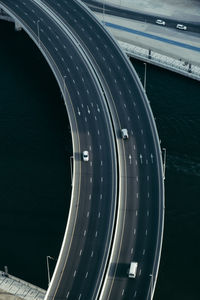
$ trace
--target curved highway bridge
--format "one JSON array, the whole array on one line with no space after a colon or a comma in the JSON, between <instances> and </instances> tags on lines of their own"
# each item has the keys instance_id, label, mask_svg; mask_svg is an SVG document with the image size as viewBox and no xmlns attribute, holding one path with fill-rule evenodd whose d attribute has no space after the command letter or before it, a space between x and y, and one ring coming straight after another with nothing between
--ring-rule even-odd
<instances>
[{"instance_id":1,"label":"curved highway bridge","mask_svg":"<svg viewBox=\"0 0 200 300\"><path fill-rule=\"evenodd\" d=\"M158 272L162 241L164 218L164 178L160 145L154 119L146 96L135 71L116 43L88 9L80 1L74 0L59 1L53 0L0 0L0 7L14 19L18 22L38 46L49 64L61 89L68 113L71 127L73 147L73 184L70 210L66 230L57 264L50 284L45 299L152 299ZM129 279L127 273L131 261L139 262L136 279ZM126 140L121 139L121 128L127 128L130 137ZM89 153L89 162L82 161L82 153L86 149Z\"/></svg>"}]
</instances>

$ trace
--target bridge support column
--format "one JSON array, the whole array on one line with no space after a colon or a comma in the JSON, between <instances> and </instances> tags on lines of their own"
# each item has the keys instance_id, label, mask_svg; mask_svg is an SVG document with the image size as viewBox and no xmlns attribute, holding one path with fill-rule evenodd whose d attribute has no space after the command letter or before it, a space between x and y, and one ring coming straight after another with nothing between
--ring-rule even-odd
<instances>
[{"instance_id":1,"label":"bridge support column","mask_svg":"<svg viewBox=\"0 0 200 300\"><path fill-rule=\"evenodd\" d=\"M191 67L191 63L189 63L188 72L191 73L192 72Z\"/></svg>"},{"instance_id":2,"label":"bridge support column","mask_svg":"<svg viewBox=\"0 0 200 300\"><path fill-rule=\"evenodd\" d=\"M22 28L20 24L15 20L15 30L17 31L21 31Z\"/></svg>"}]
</instances>

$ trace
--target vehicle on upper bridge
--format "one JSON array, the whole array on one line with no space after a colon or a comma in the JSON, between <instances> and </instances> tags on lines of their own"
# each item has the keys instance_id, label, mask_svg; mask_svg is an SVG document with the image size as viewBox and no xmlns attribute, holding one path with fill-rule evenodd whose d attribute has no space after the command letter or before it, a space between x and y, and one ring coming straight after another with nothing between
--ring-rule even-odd
<instances>
[{"instance_id":1,"label":"vehicle on upper bridge","mask_svg":"<svg viewBox=\"0 0 200 300\"><path fill-rule=\"evenodd\" d=\"M137 262L131 262L128 276L130 277L128 278L135 278L136 276L138 264Z\"/></svg>"},{"instance_id":2,"label":"vehicle on upper bridge","mask_svg":"<svg viewBox=\"0 0 200 300\"><path fill-rule=\"evenodd\" d=\"M82 155L83 161L89 161L89 153L86 149L85 151L83 151Z\"/></svg>"},{"instance_id":3,"label":"vehicle on upper bridge","mask_svg":"<svg viewBox=\"0 0 200 300\"><path fill-rule=\"evenodd\" d=\"M121 129L121 134L123 139L128 139L129 135L128 137L128 130L124 128L125 129Z\"/></svg>"}]
</instances>

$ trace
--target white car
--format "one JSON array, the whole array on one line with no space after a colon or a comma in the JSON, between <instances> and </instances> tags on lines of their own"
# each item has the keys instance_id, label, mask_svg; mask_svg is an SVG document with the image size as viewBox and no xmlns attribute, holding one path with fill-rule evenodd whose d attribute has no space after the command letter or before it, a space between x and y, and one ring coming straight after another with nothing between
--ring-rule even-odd
<instances>
[{"instance_id":1,"label":"white car","mask_svg":"<svg viewBox=\"0 0 200 300\"><path fill-rule=\"evenodd\" d=\"M165 26L166 23L164 23L166 22L160 19L157 19L156 22L156 24Z\"/></svg>"},{"instance_id":2,"label":"white car","mask_svg":"<svg viewBox=\"0 0 200 300\"><path fill-rule=\"evenodd\" d=\"M187 26L186 26L182 24L178 24L177 23L176 28L182 30L187 30Z\"/></svg>"},{"instance_id":3,"label":"white car","mask_svg":"<svg viewBox=\"0 0 200 300\"><path fill-rule=\"evenodd\" d=\"M85 151L83 151L82 155L83 161L89 161L89 153L86 149Z\"/></svg>"}]
</instances>

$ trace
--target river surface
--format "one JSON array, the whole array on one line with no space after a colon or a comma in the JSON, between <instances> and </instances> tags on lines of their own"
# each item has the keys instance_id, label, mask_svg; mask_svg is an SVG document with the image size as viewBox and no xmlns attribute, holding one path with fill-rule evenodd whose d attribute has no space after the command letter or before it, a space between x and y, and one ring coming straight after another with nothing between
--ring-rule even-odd
<instances>
[{"instance_id":1,"label":"river surface","mask_svg":"<svg viewBox=\"0 0 200 300\"><path fill-rule=\"evenodd\" d=\"M0 174L0 239L0 270L6 265L10 273L25 280L47 289L47 279L46 256L49 255L57 259L64 232L69 208L71 189L70 166L69 158L72 153L70 129L64 104L57 84L47 64L37 48L24 32L15 33L13 24L0 21ZM199 300L200 236L200 87L200 83L153 66L147 65L147 93L156 120L162 147L167 149L166 184L166 207L164 240L159 274L154 300ZM144 64L133 59L132 62L143 82ZM54 267L56 262L50 259L50 272Z\"/></svg>"}]
</instances>

